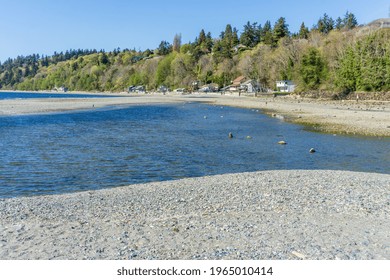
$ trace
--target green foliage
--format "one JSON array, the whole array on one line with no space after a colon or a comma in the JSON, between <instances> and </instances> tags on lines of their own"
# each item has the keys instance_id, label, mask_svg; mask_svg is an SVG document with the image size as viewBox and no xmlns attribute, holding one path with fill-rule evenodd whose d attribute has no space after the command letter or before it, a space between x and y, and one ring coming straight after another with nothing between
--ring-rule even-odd
<instances>
[{"instance_id":1,"label":"green foliage","mask_svg":"<svg viewBox=\"0 0 390 280\"><path fill-rule=\"evenodd\" d=\"M336 74L336 83L337 87L343 90L350 91L354 91L356 90L357 72L358 72L356 68L356 57L354 51L352 47L348 47L343 55L339 61L339 65Z\"/></svg>"},{"instance_id":2,"label":"green foliage","mask_svg":"<svg viewBox=\"0 0 390 280\"><path fill-rule=\"evenodd\" d=\"M298 37L302 39L307 39L308 37L309 31L307 27L305 25L303 21L300 27L299 34L298 32Z\"/></svg>"},{"instance_id":3,"label":"green foliage","mask_svg":"<svg viewBox=\"0 0 390 280\"><path fill-rule=\"evenodd\" d=\"M302 58L300 69L300 74L303 84L304 88L308 90L313 90L318 89L321 83L325 77L325 64L318 49L314 47L310 47L304 54Z\"/></svg>"},{"instance_id":4,"label":"green foliage","mask_svg":"<svg viewBox=\"0 0 390 280\"><path fill-rule=\"evenodd\" d=\"M358 22L354 14L351 13L347 11L344 17L343 22L343 27L344 27L349 30L355 28L358 24Z\"/></svg>"},{"instance_id":5,"label":"green foliage","mask_svg":"<svg viewBox=\"0 0 390 280\"><path fill-rule=\"evenodd\" d=\"M340 55L338 68L337 66L336 84L341 89L349 91L375 91L390 90L390 76L389 72L390 66L390 45L389 41L390 35L390 30L380 30L366 37L362 38L347 48L345 52Z\"/></svg>"},{"instance_id":6,"label":"green foliage","mask_svg":"<svg viewBox=\"0 0 390 280\"><path fill-rule=\"evenodd\" d=\"M266 23L265 23L261 33L261 42L263 42L268 45L274 45L274 38L270 21L266 21Z\"/></svg>"},{"instance_id":7,"label":"green foliage","mask_svg":"<svg viewBox=\"0 0 390 280\"><path fill-rule=\"evenodd\" d=\"M221 33L220 38L221 40L217 42L214 51L215 52L219 53L218 57L223 58L232 58L233 56L233 48L237 45L239 44L238 34L238 30L236 28L232 28L231 24L227 24L224 32Z\"/></svg>"},{"instance_id":8,"label":"green foliage","mask_svg":"<svg viewBox=\"0 0 390 280\"><path fill-rule=\"evenodd\" d=\"M261 40L261 34L262 30L261 26L256 23L256 22L252 24L248 21L246 25L244 26L244 30L240 37L240 43L248 47L252 48L256 46Z\"/></svg>"},{"instance_id":9,"label":"green foliage","mask_svg":"<svg viewBox=\"0 0 390 280\"><path fill-rule=\"evenodd\" d=\"M328 34L330 31L334 29L335 24L334 20L325 13L323 17L319 19L315 28L316 29L320 32L324 34Z\"/></svg>"},{"instance_id":10,"label":"green foliage","mask_svg":"<svg viewBox=\"0 0 390 280\"><path fill-rule=\"evenodd\" d=\"M278 42L280 39L289 35L288 25L286 22L284 17L280 17L276 23L275 23L273 31L274 41L274 42Z\"/></svg>"},{"instance_id":11,"label":"green foliage","mask_svg":"<svg viewBox=\"0 0 390 280\"><path fill-rule=\"evenodd\" d=\"M159 63L156 72L156 80L157 86L163 85L167 86L171 86L172 80L170 79L171 69L171 64L175 57L175 53L171 53L163 58Z\"/></svg>"},{"instance_id":12,"label":"green foliage","mask_svg":"<svg viewBox=\"0 0 390 280\"><path fill-rule=\"evenodd\" d=\"M206 36L205 30L202 29L200 32L199 36L196 38L194 43L190 45L190 49L189 50L192 54L195 59L199 59L202 55L207 54L211 52L213 47L213 40L209 31Z\"/></svg>"},{"instance_id":13,"label":"green foliage","mask_svg":"<svg viewBox=\"0 0 390 280\"><path fill-rule=\"evenodd\" d=\"M166 55L172 52L172 46L169 42L165 41L161 41L161 42L157 50L158 54L161 55Z\"/></svg>"}]
</instances>

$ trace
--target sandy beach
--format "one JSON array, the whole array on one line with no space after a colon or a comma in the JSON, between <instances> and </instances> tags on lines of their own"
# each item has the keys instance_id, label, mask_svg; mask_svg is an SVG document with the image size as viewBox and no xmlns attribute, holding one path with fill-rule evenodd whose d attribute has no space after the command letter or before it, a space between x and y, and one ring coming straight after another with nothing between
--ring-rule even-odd
<instances>
[{"instance_id":1,"label":"sandy beach","mask_svg":"<svg viewBox=\"0 0 390 280\"><path fill-rule=\"evenodd\" d=\"M143 184L111 189L70 194L0 200L0 259L223 259L390 259L390 175L349 172L345 171L270 171L212 176Z\"/></svg>"},{"instance_id":2,"label":"sandy beach","mask_svg":"<svg viewBox=\"0 0 390 280\"><path fill-rule=\"evenodd\" d=\"M91 109L112 106L122 106L146 104L180 103L185 102L201 102L219 105L258 109L272 116L277 117L286 121L310 126L311 129L329 133L353 134L373 136L390 136L390 101L353 101L349 100L337 101L302 98L295 96L287 96L274 98L270 97L252 97L211 94L199 94L183 95L171 94L163 95L159 94L137 95L121 94L121 97L103 98L71 98L61 99L57 98L43 99L32 99L0 100L0 115L12 115L46 113L62 111Z\"/></svg>"}]
</instances>

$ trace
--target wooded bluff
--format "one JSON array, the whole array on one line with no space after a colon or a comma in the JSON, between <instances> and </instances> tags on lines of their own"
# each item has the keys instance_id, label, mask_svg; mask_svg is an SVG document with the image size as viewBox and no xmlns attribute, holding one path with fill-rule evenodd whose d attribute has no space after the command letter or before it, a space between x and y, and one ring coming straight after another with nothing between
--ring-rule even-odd
<instances>
[{"instance_id":1,"label":"wooded bluff","mask_svg":"<svg viewBox=\"0 0 390 280\"><path fill-rule=\"evenodd\" d=\"M30 55L7 60L0 64L0 88L12 90L50 90L61 86L73 91L102 91L120 92L126 90L131 85L144 85L148 91L152 91L163 85L171 89L180 88L192 89L194 80L203 85L212 83L222 87L229 85L236 77L243 76L256 81L264 88L274 90L276 80L292 80L296 85L296 92L322 91L347 94L351 92L390 92L390 29L382 24L390 19L379 20L367 25L359 26L353 14L347 12L343 19L334 20L325 14L310 31L303 22L298 33L290 34L286 20L282 17L272 26L268 20L263 26L256 23L247 22L240 35L237 29L228 24L218 38L212 38L211 34L201 30L198 37L192 43L182 44L180 33L175 36L172 44L163 40L156 50L139 51L119 48L109 52L102 50L71 50L50 56Z\"/></svg>"}]
</instances>

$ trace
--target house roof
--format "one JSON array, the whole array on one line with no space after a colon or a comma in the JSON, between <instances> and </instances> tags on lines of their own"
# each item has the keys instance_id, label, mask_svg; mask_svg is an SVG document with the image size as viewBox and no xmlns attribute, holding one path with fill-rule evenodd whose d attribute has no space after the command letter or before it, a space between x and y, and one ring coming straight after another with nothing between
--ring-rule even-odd
<instances>
[{"instance_id":1,"label":"house roof","mask_svg":"<svg viewBox=\"0 0 390 280\"><path fill-rule=\"evenodd\" d=\"M251 79L247 80L246 81L241 84L243 85L247 85L253 83L253 80Z\"/></svg>"},{"instance_id":2,"label":"house roof","mask_svg":"<svg viewBox=\"0 0 390 280\"><path fill-rule=\"evenodd\" d=\"M244 76L240 76L238 77L234 80L233 81L232 85L235 85L233 86L237 85L239 86L244 79L245 81L245 77Z\"/></svg>"}]
</instances>

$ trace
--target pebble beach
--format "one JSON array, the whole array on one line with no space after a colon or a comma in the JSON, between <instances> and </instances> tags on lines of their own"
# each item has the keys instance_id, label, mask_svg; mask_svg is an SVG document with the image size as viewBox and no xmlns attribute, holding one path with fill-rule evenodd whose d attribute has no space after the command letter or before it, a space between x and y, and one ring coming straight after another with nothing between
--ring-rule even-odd
<instances>
[{"instance_id":1,"label":"pebble beach","mask_svg":"<svg viewBox=\"0 0 390 280\"><path fill-rule=\"evenodd\" d=\"M286 170L220 175L171 181L150 183L110 189L59 195L27 197L0 200L0 259L116 259L172 260L177 259L260 259L351 260L390 259L390 175L342 171Z\"/></svg>"}]
</instances>

